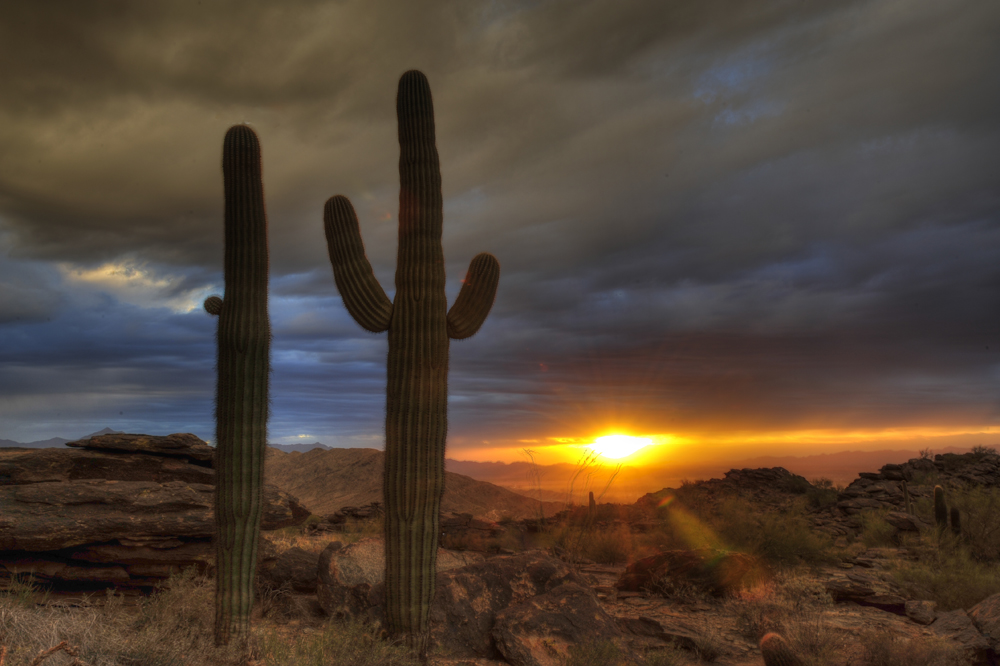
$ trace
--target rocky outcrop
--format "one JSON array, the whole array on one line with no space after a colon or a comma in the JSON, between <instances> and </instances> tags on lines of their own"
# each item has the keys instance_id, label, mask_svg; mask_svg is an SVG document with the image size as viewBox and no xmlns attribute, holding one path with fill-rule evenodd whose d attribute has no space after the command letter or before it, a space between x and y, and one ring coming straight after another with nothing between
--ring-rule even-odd
<instances>
[{"instance_id":1,"label":"rocky outcrop","mask_svg":"<svg viewBox=\"0 0 1000 666\"><path fill-rule=\"evenodd\" d=\"M436 590L431 609L431 644L455 658L504 658L514 664L549 664L554 654L566 657L565 646L599 636L618 637L620 633L613 620L601 608L593 590L582 577L563 562L538 551L485 558L477 553L438 549ZM380 621L384 612L384 546L381 539L370 538L345 546L337 542L328 545L319 558L318 598L325 612L336 617L354 617Z\"/></svg>"},{"instance_id":2,"label":"rocky outcrop","mask_svg":"<svg viewBox=\"0 0 1000 666\"><path fill-rule=\"evenodd\" d=\"M981 634L965 610L960 609L938 614L937 618L929 627L933 633L959 648L970 664L978 666L985 666L994 664L996 655L990 644L989 640Z\"/></svg>"},{"instance_id":3,"label":"rocky outcrop","mask_svg":"<svg viewBox=\"0 0 1000 666\"><path fill-rule=\"evenodd\" d=\"M542 594L531 597L519 604L512 605L497 613L491 634L498 650L511 666L564 666L570 646L582 644L595 640L607 640L620 638L621 634L613 619L601 606L590 588L575 582L567 581Z\"/></svg>"},{"instance_id":4,"label":"rocky outcrop","mask_svg":"<svg viewBox=\"0 0 1000 666\"><path fill-rule=\"evenodd\" d=\"M214 472L211 466L214 450L192 434L176 434L163 437L113 433L67 443L68 449L0 450L0 558L0 586L17 574L29 575L35 582L68 585L152 586L165 580L171 573L192 565L208 571L214 556L211 540L214 530ZM273 530L303 522L310 514L296 499L272 485L265 485L262 530Z\"/></svg>"}]
</instances>

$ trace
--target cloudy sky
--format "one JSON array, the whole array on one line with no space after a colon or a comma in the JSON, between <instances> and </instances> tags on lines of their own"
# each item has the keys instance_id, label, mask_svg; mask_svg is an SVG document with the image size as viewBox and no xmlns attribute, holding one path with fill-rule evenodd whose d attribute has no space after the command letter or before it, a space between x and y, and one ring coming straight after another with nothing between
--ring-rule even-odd
<instances>
[{"instance_id":1,"label":"cloudy sky","mask_svg":"<svg viewBox=\"0 0 1000 666\"><path fill-rule=\"evenodd\" d=\"M428 75L434 99L445 206L444 246L450 303L473 255L489 250L502 264L495 309L476 337L451 343L449 456L463 459L516 460L528 446L554 462L565 447L611 431L653 437L661 456L713 456L1000 443L1000 39L1000 5L993 0L756 0L414 0L117 2L2 3L0 10L0 437L20 441L79 436L104 427L155 434L185 431L214 439L215 320L200 307L206 295L223 292L221 144L228 126L248 122L260 136L269 224L273 345L271 441L379 447L383 436L386 336L366 333L347 315L334 285L322 228L322 203L333 194L346 194L357 209L368 255L390 298L395 265L398 189L395 95L400 74L415 67Z\"/></svg>"}]
</instances>

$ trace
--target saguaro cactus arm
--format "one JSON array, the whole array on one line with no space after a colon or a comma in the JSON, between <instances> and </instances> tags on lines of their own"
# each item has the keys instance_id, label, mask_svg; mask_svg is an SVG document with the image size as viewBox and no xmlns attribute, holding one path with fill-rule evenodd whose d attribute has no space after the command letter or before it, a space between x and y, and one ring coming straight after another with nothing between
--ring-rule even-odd
<instances>
[{"instance_id":1,"label":"saguaro cactus arm","mask_svg":"<svg viewBox=\"0 0 1000 666\"><path fill-rule=\"evenodd\" d=\"M481 253L473 259L457 299L447 314L447 327L449 337L453 339L465 339L475 334L488 316L494 302L499 279L499 264L496 258L488 253Z\"/></svg>"},{"instance_id":2,"label":"saguaro cactus arm","mask_svg":"<svg viewBox=\"0 0 1000 666\"><path fill-rule=\"evenodd\" d=\"M329 255L337 287L350 314L365 329L372 332L382 332L389 328L393 306L375 276L366 256L354 207L346 197L339 195L329 199L326 203L324 213L324 225Z\"/></svg>"}]
</instances>

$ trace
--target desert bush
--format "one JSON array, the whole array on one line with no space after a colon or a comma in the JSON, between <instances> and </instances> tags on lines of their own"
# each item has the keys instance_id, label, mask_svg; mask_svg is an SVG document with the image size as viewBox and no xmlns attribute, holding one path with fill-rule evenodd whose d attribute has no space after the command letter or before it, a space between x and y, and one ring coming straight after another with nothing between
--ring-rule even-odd
<instances>
[{"instance_id":1,"label":"desert bush","mask_svg":"<svg viewBox=\"0 0 1000 666\"><path fill-rule=\"evenodd\" d=\"M644 655L639 655L623 649L613 641L605 639L569 646L568 655L564 661L565 666L678 666L689 663L690 659L682 650L674 646L648 653Z\"/></svg>"},{"instance_id":2,"label":"desert bush","mask_svg":"<svg viewBox=\"0 0 1000 666\"><path fill-rule=\"evenodd\" d=\"M788 623L784 637L792 651L801 658L807 666L839 666L843 663L842 656L844 652L844 638L827 622L822 614L812 614L793 622Z\"/></svg>"},{"instance_id":3,"label":"desert bush","mask_svg":"<svg viewBox=\"0 0 1000 666\"><path fill-rule=\"evenodd\" d=\"M859 515L861 523L861 542L868 547L892 547L897 545L895 541L897 530L885 520L890 509L874 509L862 511Z\"/></svg>"},{"instance_id":4,"label":"desert bush","mask_svg":"<svg viewBox=\"0 0 1000 666\"><path fill-rule=\"evenodd\" d=\"M609 530L571 524L564 524L552 532L554 545L558 546L577 559L581 558L604 564L615 564L628 562L635 549L632 534L626 525L619 525Z\"/></svg>"},{"instance_id":5,"label":"desert bush","mask_svg":"<svg viewBox=\"0 0 1000 666\"><path fill-rule=\"evenodd\" d=\"M791 492L797 494L805 494L813 487L805 478L798 476L792 476L781 481L780 488L788 492Z\"/></svg>"},{"instance_id":6,"label":"desert bush","mask_svg":"<svg viewBox=\"0 0 1000 666\"><path fill-rule=\"evenodd\" d=\"M991 447L983 445L977 445L972 448L971 452L978 461L987 456L993 455L997 455L997 451L995 447Z\"/></svg>"},{"instance_id":7,"label":"desert bush","mask_svg":"<svg viewBox=\"0 0 1000 666\"><path fill-rule=\"evenodd\" d=\"M835 504L839 493L842 489L835 486L831 480L827 478L820 478L812 480L810 487L805 491L807 505L814 508L822 508Z\"/></svg>"},{"instance_id":8,"label":"desert bush","mask_svg":"<svg viewBox=\"0 0 1000 666\"><path fill-rule=\"evenodd\" d=\"M980 562L973 558L963 546L948 533L944 533L940 546L925 542L921 547L911 543L911 549L919 558L915 561L895 561L889 570L892 577L908 597L936 601L940 610L945 611L971 607L993 594L1000 592L1000 572L994 564Z\"/></svg>"},{"instance_id":9,"label":"desert bush","mask_svg":"<svg viewBox=\"0 0 1000 666\"><path fill-rule=\"evenodd\" d=\"M1000 488L985 488L980 485L969 488L955 490L950 493L951 505L958 508L963 516L962 535L963 541L970 553L975 559L985 562L995 562L1000 560L1000 521L996 520L1000 512Z\"/></svg>"},{"instance_id":10,"label":"desert bush","mask_svg":"<svg viewBox=\"0 0 1000 666\"><path fill-rule=\"evenodd\" d=\"M809 526L804 516L791 512L765 511L737 498L729 498L720 503L710 523L721 540L732 547L755 555L770 564L778 566L792 566L803 562L827 562L831 557L829 550L831 543L828 537L816 534Z\"/></svg>"},{"instance_id":11,"label":"desert bush","mask_svg":"<svg viewBox=\"0 0 1000 666\"><path fill-rule=\"evenodd\" d=\"M738 632L750 641L757 643L766 634L770 632L784 633L785 624L791 616L792 609L785 599L778 595L774 582L767 582L759 585L734 591L725 602L726 609L735 615L735 625Z\"/></svg>"},{"instance_id":12,"label":"desert bush","mask_svg":"<svg viewBox=\"0 0 1000 666\"><path fill-rule=\"evenodd\" d=\"M969 663L955 646L943 640L930 637L919 639L907 639L883 630L881 631L866 631L859 635L861 647L861 666L959 666Z\"/></svg>"},{"instance_id":13,"label":"desert bush","mask_svg":"<svg viewBox=\"0 0 1000 666\"><path fill-rule=\"evenodd\" d=\"M189 569L169 580L168 584L136 606L128 606L121 596L110 592L100 607L69 608L54 604L40 605L26 603L15 595L0 595L0 643L9 647L4 666L28 666L40 652L64 641L79 649L79 660L89 666L234 666L244 662L248 652L259 666L376 666L415 666L419 663L404 648L382 641L376 632L362 625L327 622L323 629L293 643L254 620L248 645L215 646L213 633L214 613L214 581ZM52 664L69 663L53 655ZM262 609L257 605L255 619Z\"/></svg>"},{"instance_id":14,"label":"desert bush","mask_svg":"<svg viewBox=\"0 0 1000 666\"><path fill-rule=\"evenodd\" d=\"M388 642L379 637L380 632L377 627L357 621L329 622L321 630L292 643L282 639L277 633L265 630L257 633L255 647L255 656L267 666L415 666L421 662L402 645Z\"/></svg>"},{"instance_id":15,"label":"desert bush","mask_svg":"<svg viewBox=\"0 0 1000 666\"><path fill-rule=\"evenodd\" d=\"M621 525L612 530L604 531L594 531L586 535L582 550L587 558L601 564L615 564L626 563L630 558L634 549L632 535L627 526Z\"/></svg>"}]
</instances>

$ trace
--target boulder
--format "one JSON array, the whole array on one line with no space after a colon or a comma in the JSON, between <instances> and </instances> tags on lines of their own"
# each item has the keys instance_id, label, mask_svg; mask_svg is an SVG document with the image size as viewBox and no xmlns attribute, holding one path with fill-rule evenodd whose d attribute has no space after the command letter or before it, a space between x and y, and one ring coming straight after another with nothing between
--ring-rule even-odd
<instances>
[{"instance_id":1,"label":"boulder","mask_svg":"<svg viewBox=\"0 0 1000 666\"><path fill-rule=\"evenodd\" d=\"M616 626L613 618L604 611L592 590L578 583L566 581L547 592L530 598L519 604L512 605L498 613L491 633L498 650L511 666L563 666L566 662L568 647L594 640L619 638L621 633Z\"/></svg>"},{"instance_id":2,"label":"boulder","mask_svg":"<svg viewBox=\"0 0 1000 666\"><path fill-rule=\"evenodd\" d=\"M1000 649L1000 592L989 597L970 609L968 614L978 630L989 642L994 649Z\"/></svg>"},{"instance_id":3,"label":"boulder","mask_svg":"<svg viewBox=\"0 0 1000 666\"><path fill-rule=\"evenodd\" d=\"M891 511L886 514L885 519L887 522L899 531L918 532L929 527L929 525L915 515L898 511Z\"/></svg>"},{"instance_id":4,"label":"boulder","mask_svg":"<svg viewBox=\"0 0 1000 666\"><path fill-rule=\"evenodd\" d=\"M462 567L440 572L437 577L435 598L431 608L431 641L445 651L457 657L474 658L497 658L499 654L495 646L492 633L497 616L509 607L518 605L568 582L587 588L586 580L563 562L540 551L530 551L521 554L496 556Z\"/></svg>"},{"instance_id":5,"label":"boulder","mask_svg":"<svg viewBox=\"0 0 1000 666\"><path fill-rule=\"evenodd\" d=\"M940 637L957 646L971 663L977 666L986 666L994 662L995 653L991 647L989 642L979 631L965 610L959 609L938 614L937 618L930 626L931 631Z\"/></svg>"},{"instance_id":6,"label":"boulder","mask_svg":"<svg viewBox=\"0 0 1000 666\"><path fill-rule=\"evenodd\" d=\"M905 604L905 613L913 622L923 625L929 625L934 622L937 616L936 607L936 602L923 600L908 600Z\"/></svg>"},{"instance_id":7,"label":"boulder","mask_svg":"<svg viewBox=\"0 0 1000 666\"><path fill-rule=\"evenodd\" d=\"M762 565L754 558L744 553L702 549L698 550L666 550L639 560L629 565L616 583L616 588L621 591L638 591L654 589L669 595L672 590L693 586L718 597L728 590L735 589L752 578L758 577L764 573Z\"/></svg>"},{"instance_id":8,"label":"boulder","mask_svg":"<svg viewBox=\"0 0 1000 666\"><path fill-rule=\"evenodd\" d=\"M274 559L258 569L258 574L261 582L271 588L277 588L287 583L294 591L302 593L317 593L317 585L319 554L311 553L299 547L294 547L283 552Z\"/></svg>"}]
</instances>

